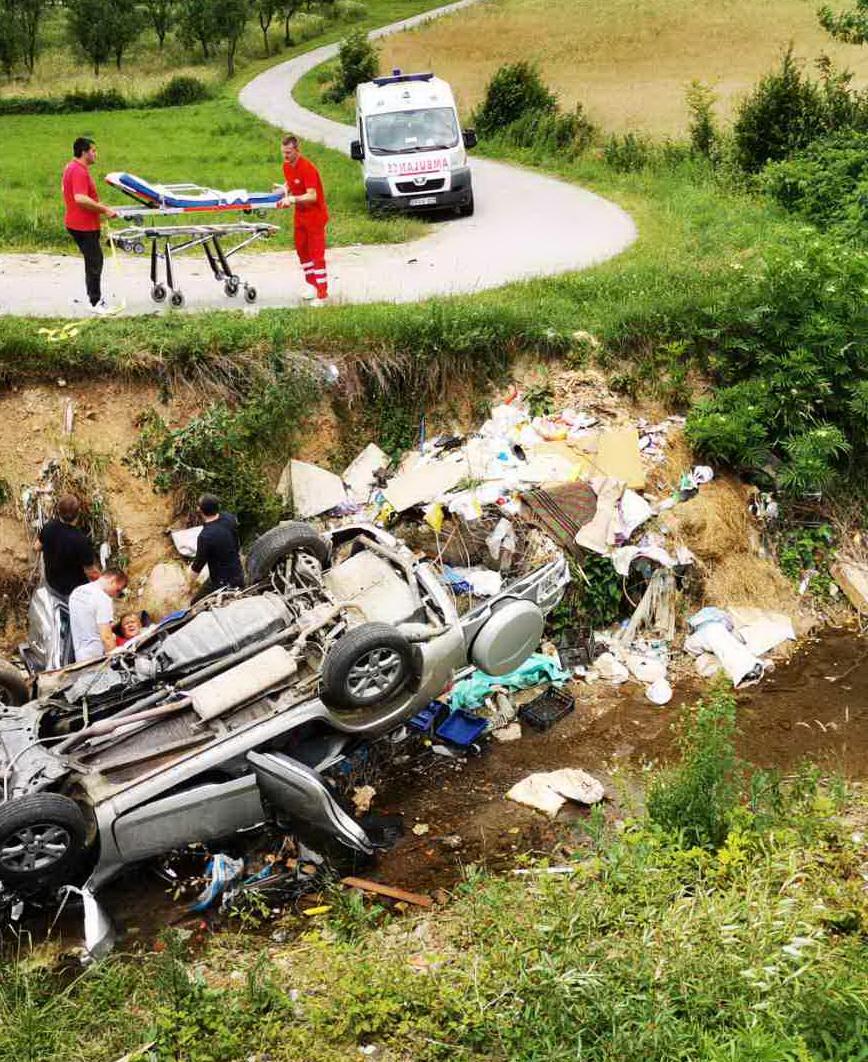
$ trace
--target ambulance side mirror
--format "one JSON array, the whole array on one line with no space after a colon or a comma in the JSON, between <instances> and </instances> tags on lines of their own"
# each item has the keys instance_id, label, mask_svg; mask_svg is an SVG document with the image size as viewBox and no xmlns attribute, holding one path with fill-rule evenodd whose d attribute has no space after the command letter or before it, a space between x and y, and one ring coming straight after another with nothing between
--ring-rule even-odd
<instances>
[{"instance_id":1,"label":"ambulance side mirror","mask_svg":"<svg viewBox=\"0 0 868 1062\"><path fill-rule=\"evenodd\" d=\"M350 144L350 156L353 161L363 161L364 157L364 153L360 140L353 140Z\"/></svg>"},{"instance_id":2,"label":"ambulance side mirror","mask_svg":"<svg viewBox=\"0 0 868 1062\"><path fill-rule=\"evenodd\" d=\"M466 149L471 149L475 147L478 141L476 133L474 129L465 129L463 132L463 142Z\"/></svg>"}]
</instances>

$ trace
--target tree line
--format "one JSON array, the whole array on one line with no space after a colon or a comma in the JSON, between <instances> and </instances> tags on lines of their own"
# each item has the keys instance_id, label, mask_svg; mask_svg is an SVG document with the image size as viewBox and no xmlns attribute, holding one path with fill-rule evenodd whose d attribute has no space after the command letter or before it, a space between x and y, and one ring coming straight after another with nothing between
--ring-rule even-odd
<instances>
[{"instance_id":1,"label":"tree line","mask_svg":"<svg viewBox=\"0 0 868 1062\"><path fill-rule=\"evenodd\" d=\"M234 73L238 46L249 24L255 19L262 34L265 55L270 54L269 29L282 23L285 45L291 44L290 21L297 12L315 9L327 16L334 17L336 0L131 0L62 0L69 43L98 75L102 67L112 62L121 70L125 54L146 28L152 29L161 51L170 33L189 51L199 53L206 61L224 51L229 77ZM43 39L49 0L0 0L0 68L9 80L20 70L29 76L34 73Z\"/></svg>"}]
</instances>

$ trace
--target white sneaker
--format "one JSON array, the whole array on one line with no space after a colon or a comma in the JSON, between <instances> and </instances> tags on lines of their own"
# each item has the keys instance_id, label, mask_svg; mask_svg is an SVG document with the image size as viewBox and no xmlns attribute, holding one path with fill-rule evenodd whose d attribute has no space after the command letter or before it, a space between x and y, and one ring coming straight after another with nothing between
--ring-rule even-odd
<instances>
[{"instance_id":1,"label":"white sneaker","mask_svg":"<svg viewBox=\"0 0 868 1062\"><path fill-rule=\"evenodd\" d=\"M308 285L301 298L306 301L310 301L316 299L316 290L313 286Z\"/></svg>"},{"instance_id":2,"label":"white sneaker","mask_svg":"<svg viewBox=\"0 0 868 1062\"><path fill-rule=\"evenodd\" d=\"M328 296L324 297L316 297L310 304L311 308L320 308L328 304Z\"/></svg>"},{"instance_id":3,"label":"white sneaker","mask_svg":"<svg viewBox=\"0 0 868 1062\"><path fill-rule=\"evenodd\" d=\"M105 299L101 299L98 303L91 305L91 312L100 316L110 315L116 312L115 309L108 304Z\"/></svg>"}]
</instances>

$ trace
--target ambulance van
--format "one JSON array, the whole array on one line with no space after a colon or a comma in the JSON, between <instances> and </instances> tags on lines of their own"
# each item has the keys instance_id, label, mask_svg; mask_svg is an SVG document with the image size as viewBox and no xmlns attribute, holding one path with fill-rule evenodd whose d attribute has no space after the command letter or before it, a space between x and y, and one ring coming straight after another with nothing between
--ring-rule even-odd
<instances>
[{"instance_id":1,"label":"ambulance van","mask_svg":"<svg viewBox=\"0 0 868 1062\"><path fill-rule=\"evenodd\" d=\"M462 216L471 216L474 210L473 188L466 150L476 145L476 133L470 128L462 132L452 91L448 83L430 73L403 74L396 69L392 74L359 85L356 92L357 138L350 145L351 158L362 162L367 204L370 212L450 210Z\"/></svg>"}]
</instances>

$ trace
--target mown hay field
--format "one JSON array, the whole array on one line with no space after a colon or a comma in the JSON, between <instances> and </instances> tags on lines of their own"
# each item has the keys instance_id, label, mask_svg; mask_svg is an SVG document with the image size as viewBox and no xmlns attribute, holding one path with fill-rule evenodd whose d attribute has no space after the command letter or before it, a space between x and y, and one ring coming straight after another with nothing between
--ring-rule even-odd
<instances>
[{"instance_id":1,"label":"mown hay field","mask_svg":"<svg viewBox=\"0 0 868 1062\"><path fill-rule=\"evenodd\" d=\"M712 85L719 97L717 113L727 119L738 99L772 66L791 40L798 56L810 64L822 53L854 72L856 84L868 84L868 47L836 44L817 24L815 0L609 0L605 5L591 0L486 0L476 8L437 21L423 28L388 39L381 44L382 70L397 66L406 71L432 69L452 83L464 114L477 104L491 75L501 64L525 58L535 62L566 108L581 100L594 120L608 131L641 130L652 134L678 136L686 130L688 115L684 100L685 86L694 78Z\"/></svg>"}]
</instances>

